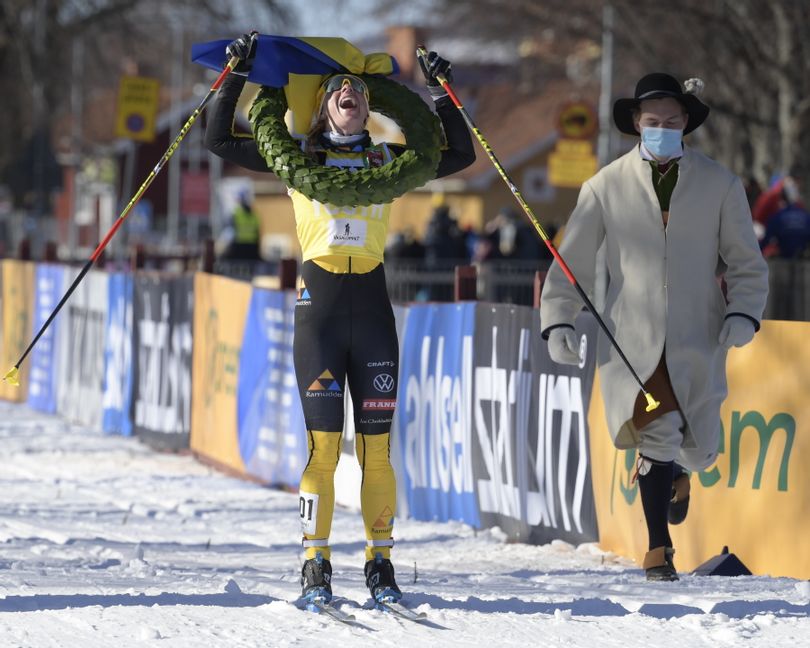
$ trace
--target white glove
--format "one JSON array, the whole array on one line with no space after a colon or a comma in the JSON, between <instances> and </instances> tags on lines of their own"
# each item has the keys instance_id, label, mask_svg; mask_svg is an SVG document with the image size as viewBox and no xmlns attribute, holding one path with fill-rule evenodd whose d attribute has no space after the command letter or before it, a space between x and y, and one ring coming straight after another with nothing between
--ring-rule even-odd
<instances>
[{"instance_id":1,"label":"white glove","mask_svg":"<svg viewBox=\"0 0 810 648\"><path fill-rule=\"evenodd\" d=\"M568 326L559 326L552 329L549 334L548 341L548 352L553 361L559 364L578 365L580 361L579 351L580 347L579 338L573 328Z\"/></svg>"},{"instance_id":2,"label":"white glove","mask_svg":"<svg viewBox=\"0 0 810 648\"><path fill-rule=\"evenodd\" d=\"M747 344L753 339L755 332L755 328L753 322L747 318L742 316L730 316L725 320L721 331L718 338L719 344L727 349L734 347L741 347Z\"/></svg>"}]
</instances>

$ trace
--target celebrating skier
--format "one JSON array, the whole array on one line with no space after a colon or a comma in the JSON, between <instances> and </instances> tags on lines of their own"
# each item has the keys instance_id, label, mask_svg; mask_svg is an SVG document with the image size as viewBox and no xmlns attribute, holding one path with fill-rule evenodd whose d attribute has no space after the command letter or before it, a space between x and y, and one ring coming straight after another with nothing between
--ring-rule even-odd
<instances>
[{"instance_id":1,"label":"celebrating skier","mask_svg":"<svg viewBox=\"0 0 810 648\"><path fill-rule=\"evenodd\" d=\"M390 429L397 397L398 345L394 318L383 271L383 253L391 204L331 204L290 188L302 254L302 285L295 311L294 363L307 429L309 458L300 483L300 509L305 557L301 580L304 600L331 600L330 531L335 500L334 475L340 454L344 421L344 390L349 386L354 404L357 455L362 471L361 502L367 544L365 570L366 583L374 600L398 600L401 596L390 560L396 504L396 480L390 461ZM322 166L354 169L383 168L408 150L408 146L372 142L365 128L370 112L369 84L359 75L340 73L326 77L317 92L312 126L300 149ZM235 137L231 130L236 104L256 54L255 37L246 35L227 46L227 56L239 58L239 64L224 82L209 115L205 143L211 152L253 171L271 171L254 138ZM436 74L450 75L450 63L432 52L424 72L446 139L434 177L444 177L470 165L475 158L470 135L462 119L436 79Z\"/></svg>"}]
</instances>

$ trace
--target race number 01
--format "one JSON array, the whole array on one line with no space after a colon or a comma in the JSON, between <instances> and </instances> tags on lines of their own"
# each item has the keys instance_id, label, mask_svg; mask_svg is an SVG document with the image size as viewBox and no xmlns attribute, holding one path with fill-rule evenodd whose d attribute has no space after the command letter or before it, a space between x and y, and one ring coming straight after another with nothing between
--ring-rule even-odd
<instances>
[{"instance_id":1,"label":"race number 01","mask_svg":"<svg viewBox=\"0 0 810 648\"><path fill-rule=\"evenodd\" d=\"M319 498L318 494L299 491L299 513L302 531L306 534L313 535L316 533L316 527Z\"/></svg>"}]
</instances>

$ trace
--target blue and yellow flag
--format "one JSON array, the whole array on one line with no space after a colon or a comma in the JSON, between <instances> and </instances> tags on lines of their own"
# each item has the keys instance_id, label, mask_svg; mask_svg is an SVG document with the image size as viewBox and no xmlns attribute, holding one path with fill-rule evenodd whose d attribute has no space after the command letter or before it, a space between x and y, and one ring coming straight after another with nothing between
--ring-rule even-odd
<instances>
[{"instance_id":1,"label":"blue and yellow flag","mask_svg":"<svg viewBox=\"0 0 810 648\"><path fill-rule=\"evenodd\" d=\"M293 113L293 133L305 133L308 129L311 116L314 109L314 96L324 77L336 73L393 75L399 73L399 66L393 57L385 53L365 54L343 38L323 37L291 37L264 35L257 35L255 59L247 80L256 84L274 87L284 87L289 106ZM217 40L192 45L192 61L218 71L222 70L226 61L226 47L231 40Z\"/></svg>"},{"instance_id":2,"label":"blue and yellow flag","mask_svg":"<svg viewBox=\"0 0 810 648\"><path fill-rule=\"evenodd\" d=\"M391 75L399 72L399 66L392 56L382 53L366 55L345 39L328 37L291 37L258 35L254 63L247 79L263 86L282 87L288 84L290 74L309 75L327 75L339 72ZM225 49L231 40L217 40L192 45L192 61L218 71L222 70L226 61Z\"/></svg>"}]
</instances>

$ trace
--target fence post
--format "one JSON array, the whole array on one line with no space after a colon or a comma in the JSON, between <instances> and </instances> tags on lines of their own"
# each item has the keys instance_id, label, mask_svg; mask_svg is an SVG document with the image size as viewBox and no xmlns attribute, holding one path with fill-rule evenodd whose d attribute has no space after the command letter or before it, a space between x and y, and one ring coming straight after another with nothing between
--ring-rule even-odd
<instances>
[{"instance_id":1,"label":"fence post","mask_svg":"<svg viewBox=\"0 0 810 648\"><path fill-rule=\"evenodd\" d=\"M17 259L24 261L31 261L31 243L30 238L26 237L19 241L17 252Z\"/></svg>"},{"instance_id":2,"label":"fence post","mask_svg":"<svg viewBox=\"0 0 810 648\"><path fill-rule=\"evenodd\" d=\"M207 273L212 274L214 269L215 255L215 243L213 238L206 238L203 244L203 248L201 264L201 271Z\"/></svg>"},{"instance_id":3,"label":"fence post","mask_svg":"<svg viewBox=\"0 0 810 648\"><path fill-rule=\"evenodd\" d=\"M541 302L541 296L544 283L547 273L547 271L536 271L534 278L534 291L533 302L534 308L540 308Z\"/></svg>"},{"instance_id":4,"label":"fence post","mask_svg":"<svg viewBox=\"0 0 810 648\"><path fill-rule=\"evenodd\" d=\"M44 252L44 261L48 263L54 263L58 261L57 248L57 244L53 241L46 241Z\"/></svg>"},{"instance_id":5,"label":"fence post","mask_svg":"<svg viewBox=\"0 0 810 648\"><path fill-rule=\"evenodd\" d=\"M144 245L139 243L135 245L132 251L131 256L131 270L134 271L143 269L145 264L145 250Z\"/></svg>"},{"instance_id":6,"label":"fence post","mask_svg":"<svg viewBox=\"0 0 810 648\"><path fill-rule=\"evenodd\" d=\"M474 265L455 266L454 297L454 301L475 301L477 298L477 269Z\"/></svg>"},{"instance_id":7,"label":"fence post","mask_svg":"<svg viewBox=\"0 0 810 648\"><path fill-rule=\"evenodd\" d=\"M295 290L297 282L297 260L294 258L281 258L279 265L278 273L280 288L282 290Z\"/></svg>"}]
</instances>

